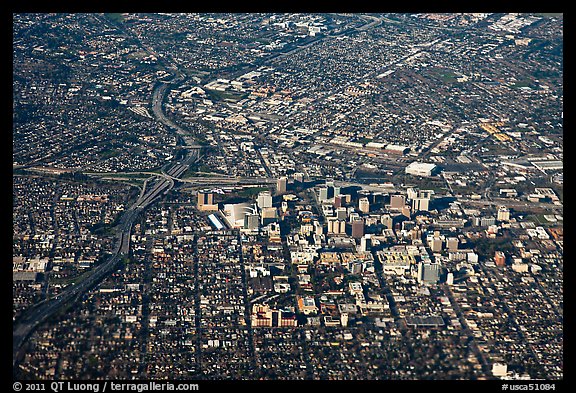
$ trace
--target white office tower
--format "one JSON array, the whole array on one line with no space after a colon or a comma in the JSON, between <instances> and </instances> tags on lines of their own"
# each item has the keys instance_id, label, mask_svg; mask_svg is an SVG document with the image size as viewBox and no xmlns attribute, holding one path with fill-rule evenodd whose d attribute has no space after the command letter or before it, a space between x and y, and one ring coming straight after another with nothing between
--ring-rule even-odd
<instances>
[{"instance_id":1,"label":"white office tower","mask_svg":"<svg viewBox=\"0 0 576 393\"><path fill-rule=\"evenodd\" d=\"M364 213L369 213L369 201L367 197L363 197L359 199L359 210Z\"/></svg>"},{"instance_id":2,"label":"white office tower","mask_svg":"<svg viewBox=\"0 0 576 393\"><path fill-rule=\"evenodd\" d=\"M365 235L360 239L360 243L358 247L358 251L361 252L365 252L370 250L371 248L371 235Z\"/></svg>"},{"instance_id":3,"label":"white office tower","mask_svg":"<svg viewBox=\"0 0 576 393\"><path fill-rule=\"evenodd\" d=\"M349 222L352 222L360 219L360 215L356 212L349 212Z\"/></svg>"},{"instance_id":4,"label":"white office tower","mask_svg":"<svg viewBox=\"0 0 576 393\"><path fill-rule=\"evenodd\" d=\"M492 366L492 374L496 377L506 377L507 375L507 365L502 363L494 363Z\"/></svg>"},{"instance_id":5,"label":"white office tower","mask_svg":"<svg viewBox=\"0 0 576 393\"><path fill-rule=\"evenodd\" d=\"M430 199L424 198L416 198L412 200L412 209L414 212L423 211L428 211L429 207Z\"/></svg>"},{"instance_id":6,"label":"white office tower","mask_svg":"<svg viewBox=\"0 0 576 393\"><path fill-rule=\"evenodd\" d=\"M287 177L279 177L277 181L277 194L281 194L286 193L287 189Z\"/></svg>"},{"instance_id":7,"label":"white office tower","mask_svg":"<svg viewBox=\"0 0 576 393\"><path fill-rule=\"evenodd\" d=\"M318 190L318 198L321 203L324 202L326 202L328 199L328 188L326 187L320 187Z\"/></svg>"},{"instance_id":8,"label":"white office tower","mask_svg":"<svg viewBox=\"0 0 576 393\"><path fill-rule=\"evenodd\" d=\"M430 202L432 198L433 192L432 190L420 190L415 193L413 189L411 194L415 194L412 199L412 209L414 212L421 211L429 211Z\"/></svg>"},{"instance_id":9,"label":"white office tower","mask_svg":"<svg viewBox=\"0 0 576 393\"><path fill-rule=\"evenodd\" d=\"M263 191L258 194L257 200L257 204L259 209L262 210L265 208L272 207L272 197L270 192L268 191Z\"/></svg>"},{"instance_id":10,"label":"white office tower","mask_svg":"<svg viewBox=\"0 0 576 393\"><path fill-rule=\"evenodd\" d=\"M341 194L341 187L339 186L333 186L332 198L333 197L334 197Z\"/></svg>"},{"instance_id":11,"label":"white office tower","mask_svg":"<svg viewBox=\"0 0 576 393\"><path fill-rule=\"evenodd\" d=\"M342 312L340 316L341 326L343 327L347 327L348 323L348 313L344 312Z\"/></svg>"},{"instance_id":12,"label":"white office tower","mask_svg":"<svg viewBox=\"0 0 576 393\"><path fill-rule=\"evenodd\" d=\"M510 211L507 207L503 206L500 206L498 210L497 216L497 220L500 221L509 221L510 219Z\"/></svg>"}]
</instances>

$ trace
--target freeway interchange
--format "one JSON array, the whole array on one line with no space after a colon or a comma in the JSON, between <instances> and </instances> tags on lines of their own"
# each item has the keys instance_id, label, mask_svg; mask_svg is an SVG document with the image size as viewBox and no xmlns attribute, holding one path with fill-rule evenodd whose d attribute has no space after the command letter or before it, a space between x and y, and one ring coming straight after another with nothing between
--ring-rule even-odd
<instances>
[{"instance_id":1,"label":"freeway interchange","mask_svg":"<svg viewBox=\"0 0 576 393\"><path fill-rule=\"evenodd\" d=\"M170 165L168 169L158 174L159 178L153 182L153 177L146 180L139 196L135 203L123 212L116 229L117 237L114 250L102 264L94 268L90 275L83 281L69 285L60 294L42 301L30 307L18 320L13 322L13 366L15 366L21 354L23 345L34 330L51 316L63 308L72 304L86 292L115 270L120 260L129 253L130 238L132 226L138 215L161 195L166 195L174 186L177 179L185 173L191 163L200 159L201 145L189 145L187 158ZM168 84L162 83L156 87L152 97L152 103L153 111L158 120L182 135L186 132L169 120L162 111L162 103ZM148 184L152 185L147 189Z\"/></svg>"},{"instance_id":2,"label":"freeway interchange","mask_svg":"<svg viewBox=\"0 0 576 393\"><path fill-rule=\"evenodd\" d=\"M84 294L117 269L118 263L129 254L130 239L132 226L139 214L161 196L167 194L175 185L176 181L195 184L207 181L213 183L217 181L222 184L239 183L245 181L272 184L276 181L272 178L252 179L245 178L195 179L180 179L192 162L199 159L201 146L193 144L185 146L189 152L188 157L178 162L169 165L168 169L146 180L139 196L134 204L124 211L115 230L117 234L115 247L103 263L93 269L89 275L83 280L69 285L58 295L48 298L30 307L18 320L13 322L13 366L15 366L22 353L25 342L35 329L59 311L75 303ZM162 103L171 86L177 85L185 78L175 63L168 67L176 72L171 81L162 81L156 85L152 94L152 110L156 119L183 137L190 137L189 133L176 124L165 115L162 109ZM365 16L369 20L357 30L365 30L383 22L377 17ZM315 44L324 38L320 37L304 45L274 57L285 56ZM154 52L141 44L143 49L148 53Z\"/></svg>"},{"instance_id":3,"label":"freeway interchange","mask_svg":"<svg viewBox=\"0 0 576 393\"><path fill-rule=\"evenodd\" d=\"M60 294L44 300L30 307L18 320L13 322L13 355L12 362L14 367L21 356L24 344L33 331L50 317L67 306L72 304L116 269L119 261L129 253L130 238L132 226L138 215L161 195L165 195L175 186L175 182L185 173L191 163L200 159L201 145L188 145L188 155L185 159L170 165L168 169L154 176L160 177L154 181L154 177L149 178L145 181L140 194L135 203L123 212L116 229L117 236L114 250L102 264L94 268L90 275L82 281L69 285ZM153 112L158 120L181 135L186 134L185 130L179 127L167 118L162 111L162 101L169 84L165 82L156 86L152 99Z\"/></svg>"},{"instance_id":4,"label":"freeway interchange","mask_svg":"<svg viewBox=\"0 0 576 393\"><path fill-rule=\"evenodd\" d=\"M60 294L33 305L13 324L13 367L17 362L23 345L32 332L41 324L61 309L74 303L82 294L86 292L115 270L119 261L128 254L132 226L140 212L150 205L159 195L168 193L174 186L174 181L186 171L189 165L183 162L172 166L166 171L165 176L160 178L148 191L144 189L137 201L123 213L116 228L118 234L113 252L102 264L94 268L91 274L83 281L69 285ZM196 155L192 155L185 161L187 162Z\"/></svg>"}]
</instances>

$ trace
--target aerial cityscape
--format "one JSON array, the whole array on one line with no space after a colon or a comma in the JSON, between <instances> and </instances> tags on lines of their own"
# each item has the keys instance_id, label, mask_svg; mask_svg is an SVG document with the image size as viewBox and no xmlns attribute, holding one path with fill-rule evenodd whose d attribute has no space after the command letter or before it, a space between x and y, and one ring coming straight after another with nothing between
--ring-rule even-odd
<instances>
[{"instance_id":1,"label":"aerial cityscape","mask_svg":"<svg viewBox=\"0 0 576 393\"><path fill-rule=\"evenodd\" d=\"M13 91L12 151L13 173L13 380L563 380L563 14L527 13L25 13L12 15Z\"/></svg>"}]
</instances>

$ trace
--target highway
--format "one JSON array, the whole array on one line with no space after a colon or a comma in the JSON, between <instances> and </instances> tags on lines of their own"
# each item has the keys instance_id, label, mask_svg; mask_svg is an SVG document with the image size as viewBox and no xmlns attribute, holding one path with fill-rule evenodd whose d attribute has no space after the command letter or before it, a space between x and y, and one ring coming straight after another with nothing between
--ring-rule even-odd
<instances>
[{"instance_id":1,"label":"highway","mask_svg":"<svg viewBox=\"0 0 576 393\"><path fill-rule=\"evenodd\" d=\"M115 229L118 234L114 248L111 254L103 263L92 270L89 276L82 281L68 285L62 292L48 299L42 301L28 308L13 325L13 367L17 365L18 360L23 354L24 344L34 330L54 314L77 301L83 294L92 288L116 269L119 261L129 254L130 239L132 226L139 214L162 194L168 193L174 186L176 180L189 168L189 164L200 159L200 145L186 145L189 152L188 157L171 165L167 171L162 170L161 174L153 174L161 177L148 190L147 188L152 178L147 179L144 183L140 194L136 202L122 213L118 224ZM189 133L178 126L166 117L162 111L162 101L170 82L161 82L154 89L152 99L153 112L157 120L174 130L180 135L188 137ZM171 83L177 83L183 77L178 74Z\"/></svg>"},{"instance_id":2,"label":"highway","mask_svg":"<svg viewBox=\"0 0 576 393\"><path fill-rule=\"evenodd\" d=\"M114 250L105 262L94 268L89 276L81 282L70 284L59 294L38 303L26 310L18 320L13 323L13 368L16 364L22 352L23 345L34 330L50 317L67 306L71 305L79 299L81 295L92 288L116 269L118 262L129 253L130 239L132 226L139 213L155 201L159 195L168 193L174 186L175 182L189 167L189 163L199 159L201 145L188 145L189 154L186 159L171 166L167 171L153 175L161 177L148 190L147 188L153 177L145 180L140 194L136 202L122 214L116 230L119 231ZM162 111L162 101L169 83L163 82L154 89L152 104L155 116L160 122L173 129L179 134L189 136L188 132L179 127L166 117Z\"/></svg>"},{"instance_id":3,"label":"highway","mask_svg":"<svg viewBox=\"0 0 576 393\"><path fill-rule=\"evenodd\" d=\"M152 96L152 107L153 113L156 119L171 129L175 130L177 134L183 137L190 137L190 133L182 128L176 124L165 115L162 110L162 102L170 84L175 82L167 83L169 82L160 82L154 89ZM194 150L199 149L202 147L199 145L188 145L187 148Z\"/></svg>"},{"instance_id":4,"label":"highway","mask_svg":"<svg viewBox=\"0 0 576 393\"><path fill-rule=\"evenodd\" d=\"M137 215L137 210L129 209L123 216L124 222L120 224L121 230L115 250L108 260L94 269L91 275L83 281L76 284L71 284L61 293L49 299L39 303L28 309L13 325L13 366L15 366L22 346L31 333L42 323L48 318L67 305L71 304L78 299L80 295L87 291L115 269L116 264L122 257L128 253L130 234L132 223Z\"/></svg>"},{"instance_id":5,"label":"highway","mask_svg":"<svg viewBox=\"0 0 576 393\"><path fill-rule=\"evenodd\" d=\"M104 263L94 268L89 276L83 281L69 285L59 294L36 304L27 309L19 319L13 323L13 367L16 365L24 343L33 331L47 319L66 306L72 305L82 294L86 292L115 270L118 262L129 253L130 238L132 226L139 213L152 203L163 192L164 194L174 187L174 179L170 177L162 177L150 189L145 190L146 183L137 201L122 214L117 228L119 232L113 252ZM180 176L188 168L187 164L177 163L167 170L167 176ZM188 157L187 161L194 157Z\"/></svg>"},{"instance_id":6,"label":"highway","mask_svg":"<svg viewBox=\"0 0 576 393\"><path fill-rule=\"evenodd\" d=\"M35 329L60 310L72 305L85 293L96 285L115 270L119 261L129 254L130 238L132 226L138 215L161 195L169 192L174 186L176 180L183 182L198 182L198 179L184 181L178 178L189 168L189 163L200 159L200 145L186 145L189 152L188 157L181 161L171 165L169 169L159 174L160 178L153 182L147 179L138 198L134 204L123 212L116 229L118 234L114 249L105 261L100 265L94 268L88 276L82 281L68 285L62 292L50 298L36 304L27 309L18 320L13 322L13 367L15 367L23 352L26 341ZM170 85L178 83L183 76L179 75L172 82L160 82L155 86L152 96L152 109L156 119L171 129L175 130L180 136L189 138L191 134L166 117L162 110L162 102ZM213 185L219 182L239 182L243 181L254 182L275 183L276 179L266 178L251 178L223 179L205 178L201 181L206 181ZM320 41L322 37L305 44L275 57L282 57L304 49ZM380 21L374 20L363 28L370 28ZM129 37L131 35L124 31ZM150 52L149 48L144 48Z\"/></svg>"}]
</instances>

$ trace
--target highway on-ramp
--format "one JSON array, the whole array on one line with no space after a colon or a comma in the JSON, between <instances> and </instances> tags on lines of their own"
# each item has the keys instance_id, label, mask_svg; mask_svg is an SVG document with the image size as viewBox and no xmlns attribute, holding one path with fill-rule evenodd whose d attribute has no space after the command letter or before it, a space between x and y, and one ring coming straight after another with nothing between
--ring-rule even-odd
<instances>
[{"instance_id":1,"label":"highway on-ramp","mask_svg":"<svg viewBox=\"0 0 576 393\"><path fill-rule=\"evenodd\" d=\"M89 276L81 282L70 284L61 293L34 305L27 309L23 314L13 325L13 367L17 362L23 345L32 332L41 324L61 309L74 303L79 297L97 284L115 270L122 257L128 255L130 238L132 226L139 213L153 202L162 193L166 194L174 185L174 180L171 175L161 178L150 188L141 194L137 201L129 208L123 212L117 227L118 235L114 250L104 263L94 268ZM168 170L168 174L180 175L185 172L187 165L182 163L178 163Z\"/></svg>"}]
</instances>

